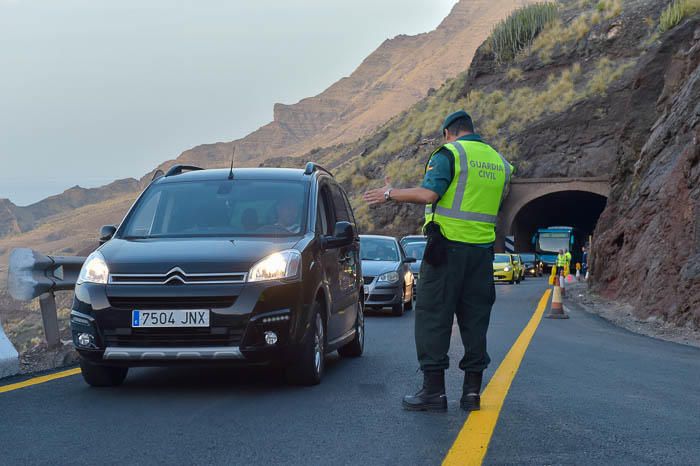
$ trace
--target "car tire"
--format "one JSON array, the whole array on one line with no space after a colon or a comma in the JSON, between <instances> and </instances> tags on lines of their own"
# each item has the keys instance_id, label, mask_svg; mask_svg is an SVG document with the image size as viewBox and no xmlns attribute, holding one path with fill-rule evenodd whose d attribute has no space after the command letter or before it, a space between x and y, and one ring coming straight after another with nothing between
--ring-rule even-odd
<instances>
[{"instance_id":1,"label":"car tire","mask_svg":"<svg viewBox=\"0 0 700 466\"><path fill-rule=\"evenodd\" d=\"M324 370L325 346L325 330L322 317L320 303L316 302L313 307L310 320L311 327L310 331L302 343L300 351L297 356L297 360L290 366L286 370L287 381L293 384L309 386L319 384L322 378Z\"/></svg>"},{"instance_id":2,"label":"car tire","mask_svg":"<svg viewBox=\"0 0 700 466\"><path fill-rule=\"evenodd\" d=\"M364 341L365 337L364 330L364 318L363 307L361 303L358 303L358 313L355 328L355 335L352 341L342 347L338 348L338 352L341 357L358 357L362 355L364 348Z\"/></svg>"},{"instance_id":3,"label":"car tire","mask_svg":"<svg viewBox=\"0 0 700 466\"><path fill-rule=\"evenodd\" d=\"M415 288L412 284L411 299L406 302L404 306L404 310L406 311L410 311L414 308L415 292Z\"/></svg>"},{"instance_id":4,"label":"car tire","mask_svg":"<svg viewBox=\"0 0 700 466\"><path fill-rule=\"evenodd\" d=\"M81 359L80 363L81 373L83 378L87 384L93 387L113 387L121 385L127 376L128 371L128 367L120 367L108 366L91 363L85 360Z\"/></svg>"},{"instance_id":5,"label":"car tire","mask_svg":"<svg viewBox=\"0 0 700 466\"><path fill-rule=\"evenodd\" d=\"M398 317L402 316L404 312L405 306L404 301L405 303L405 293L402 289L402 293L401 298L397 304L393 304L392 307L392 315Z\"/></svg>"}]
</instances>

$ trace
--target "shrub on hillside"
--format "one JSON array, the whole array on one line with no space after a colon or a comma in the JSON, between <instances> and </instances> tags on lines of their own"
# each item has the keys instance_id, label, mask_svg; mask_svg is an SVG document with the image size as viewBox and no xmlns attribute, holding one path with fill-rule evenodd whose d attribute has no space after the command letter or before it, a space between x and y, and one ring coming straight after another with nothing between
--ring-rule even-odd
<instances>
[{"instance_id":1,"label":"shrub on hillside","mask_svg":"<svg viewBox=\"0 0 700 466\"><path fill-rule=\"evenodd\" d=\"M664 32L671 29L680 23L684 18L692 15L700 11L700 0L674 0L662 13L659 22L659 28L661 32Z\"/></svg>"},{"instance_id":2,"label":"shrub on hillside","mask_svg":"<svg viewBox=\"0 0 700 466\"><path fill-rule=\"evenodd\" d=\"M514 59L520 51L531 45L536 36L548 25L557 18L557 4L550 2L544 2L531 5L518 9L507 18L503 20L494 28L489 41L492 49L497 60L502 63L508 62Z\"/></svg>"}]
</instances>

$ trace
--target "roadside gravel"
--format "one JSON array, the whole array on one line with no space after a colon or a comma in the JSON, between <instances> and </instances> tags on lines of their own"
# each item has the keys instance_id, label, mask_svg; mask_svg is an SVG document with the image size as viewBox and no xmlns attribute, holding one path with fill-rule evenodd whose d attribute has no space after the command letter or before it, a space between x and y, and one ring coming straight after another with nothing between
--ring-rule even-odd
<instances>
[{"instance_id":1,"label":"roadside gravel","mask_svg":"<svg viewBox=\"0 0 700 466\"><path fill-rule=\"evenodd\" d=\"M654 316L644 319L636 317L633 305L607 300L590 291L585 281L571 284L567 284L564 304L573 303L577 305L585 311L599 316L616 325L638 334L695 347L700 347L700 330L689 327L679 327Z\"/></svg>"}]
</instances>

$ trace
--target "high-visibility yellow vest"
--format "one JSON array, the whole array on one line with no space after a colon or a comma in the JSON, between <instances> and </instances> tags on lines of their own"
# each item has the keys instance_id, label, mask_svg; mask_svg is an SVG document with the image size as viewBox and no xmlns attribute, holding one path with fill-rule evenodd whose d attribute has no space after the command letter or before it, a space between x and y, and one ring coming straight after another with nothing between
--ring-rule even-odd
<instances>
[{"instance_id":1,"label":"high-visibility yellow vest","mask_svg":"<svg viewBox=\"0 0 700 466\"><path fill-rule=\"evenodd\" d=\"M567 263L566 255L564 254L558 254L557 257L557 263L556 261L557 267L564 267Z\"/></svg>"},{"instance_id":2,"label":"high-visibility yellow vest","mask_svg":"<svg viewBox=\"0 0 700 466\"><path fill-rule=\"evenodd\" d=\"M446 192L436 205L426 205L425 224L433 220L440 225L442 233L448 240L474 244L487 244L495 241L495 228L497 216L505 191L505 187L509 182L514 168L507 160L491 147L483 142L459 140L440 147L432 154L431 158L443 147L451 151L454 156L454 177Z\"/></svg>"},{"instance_id":3,"label":"high-visibility yellow vest","mask_svg":"<svg viewBox=\"0 0 700 466\"><path fill-rule=\"evenodd\" d=\"M565 256L567 264L571 264L570 263L572 259L571 253L567 251L565 254Z\"/></svg>"}]
</instances>

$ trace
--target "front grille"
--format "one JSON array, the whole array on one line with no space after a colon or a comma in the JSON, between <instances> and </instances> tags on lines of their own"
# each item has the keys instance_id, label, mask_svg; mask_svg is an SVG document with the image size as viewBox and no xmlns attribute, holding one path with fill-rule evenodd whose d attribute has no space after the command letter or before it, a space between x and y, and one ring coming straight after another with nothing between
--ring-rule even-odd
<instances>
[{"instance_id":1,"label":"front grille","mask_svg":"<svg viewBox=\"0 0 700 466\"><path fill-rule=\"evenodd\" d=\"M187 274L181 269L176 267L164 274L109 274L109 283L115 285L174 284L237 284L246 282L246 273L207 273Z\"/></svg>"},{"instance_id":2,"label":"front grille","mask_svg":"<svg viewBox=\"0 0 700 466\"><path fill-rule=\"evenodd\" d=\"M374 302L387 302L391 301L395 298L395 294L370 294L367 300L367 301Z\"/></svg>"},{"instance_id":3,"label":"front grille","mask_svg":"<svg viewBox=\"0 0 700 466\"><path fill-rule=\"evenodd\" d=\"M371 284L374 280L375 277L369 276L364 276L363 279L365 285L367 285Z\"/></svg>"},{"instance_id":4,"label":"front grille","mask_svg":"<svg viewBox=\"0 0 700 466\"><path fill-rule=\"evenodd\" d=\"M245 329L233 329L225 327L214 327L210 328L182 328L178 329L168 328L160 328L138 329L122 328L104 331L105 345L115 347L168 347L239 346L242 340Z\"/></svg>"},{"instance_id":5,"label":"front grille","mask_svg":"<svg viewBox=\"0 0 700 466\"><path fill-rule=\"evenodd\" d=\"M236 296L224 296L208 297L187 296L183 297L109 297L110 305L116 308L127 309L150 310L185 309L203 309L226 308L232 306L236 299Z\"/></svg>"}]
</instances>

